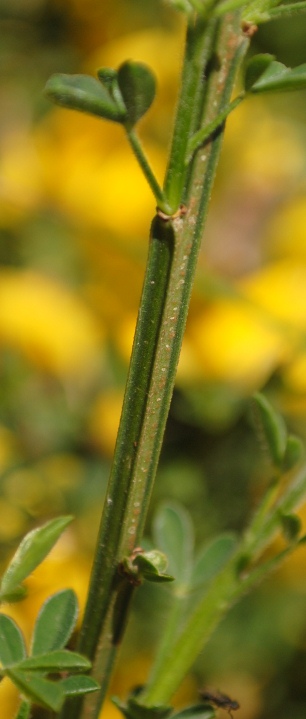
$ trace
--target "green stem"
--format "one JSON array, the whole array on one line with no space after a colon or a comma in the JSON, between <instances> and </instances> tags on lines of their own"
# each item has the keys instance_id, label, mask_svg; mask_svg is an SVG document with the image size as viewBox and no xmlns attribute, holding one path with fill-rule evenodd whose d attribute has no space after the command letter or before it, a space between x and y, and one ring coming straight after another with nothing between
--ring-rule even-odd
<instances>
[{"instance_id":1,"label":"green stem","mask_svg":"<svg viewBox=\"0 0 306 719\"><path fill-rule=\"evenodd\" d=\"M191 160L193 155L209 138L215 131L219 129L230 113L239 106L239 105L245 97L244 93L235 98L215 119L199 130L193 135L188 144L187 151L187 163Z\"/></svg>"},{"instance_id":2,"label":"green stem","mask_svg":"<svg viewBox=\"0 0 306 719\"><path fill-rule=\"evenodd\" d=\"M223 0L225 1L221 2L215 6L213 10L213 14L215 17L219 17L224 15L224 14L229 12L233 12L239 8L240 8L245 4L244 0Z\"/></svg>"},{"instance_id":3,"label":"green stem","mask_svg":"<svg viewBox=\"0 0 306 719\"><path fill-rule=\"evenodd\" d=\"M178 101L170 156L164 183L164 190L169 203L177 210L180 204L184 201L183 192L188 172L186 161L188 143L191 136L198 128L199 119L202 111L203 99L205 92L205 70L210 57L214 41L216 22L209 22L198 16L195 21L190 17L187 29L183 69L182 73L180 93Z\"/></svg>"},{"instance_id":4,"label":"green stem","mask_svg":"<svg viewBox=\"0 0 306 719\"><path fill-rule=\"evenodd\" d=\"M159 704L168 704L169 700L193 662L203 643L203 637L211 633L235 595L237 587L234 571L235 565L231 564L216 580L211 589L211 595L208 606L205 600L205 609L201 606L182 636L164 656L164 661L159 663L159 669L153 668L152 677L139 700L148 707ZM181 328L185 320L197 258L206 218L210 195L221 148L222 127L219 133L213 136L205 149L205 153L197 152L188 181L186 192L189 202L189 209L185 221L176 227L177 238L175 255L179 255L179 261L174 258L171 273L181 271L181 287L180 300L176 298L176 307L180 315ZM216 52L219 61L218 66L211 71L206 92L203 125L213 121L228 104L235 80L236 74L249 43L239 32L239 15L235 14L232 18L228 16L218 25Z\"/></svg>"},{"instance_id":5,"label":"green stem","mask_svg":"<svg viewBox=\"0 0 306 719\"><path fill-rule=\"evenodd\" d=\"M168 202L165 194L159 184L155 176L144 152L140 141L134 129L127 129L126 131L127 137L135 155L151 189L155 198L159 208L166 214L170 216L174 210Z\"/></svg>"},{"instance_id":6,"label":"green stem","mask_svg":"<svg viewBox=\"0 0 306 719\"><path fill-rule=\"evenodd\" d=\"M137 458L142 451L142 428L146 412L151 379L174 249L172 224L156 217L152 225L147 267L122 411L114 458L102 516L87 603L78 646L79 650L93 661L93 674L102 686L100 698L104 695L115 654L114 647L115 626L113 621L118 594L118 566L125 556L129 556L138 542L139 524L143 525L143 508L135 496L143 482L146 492L146 475L142 470L136 475ZM92 694L84 703L83 717L96 717L99 711L95 698ZM79 716L81 701L71 702L71 714L69 705L63 712L63 719L74 719Z\"/></svg>"},{"instance_id":7,"label":"green stem","mask_svg":"<svg viewBox=\"0 0 306 719\"><path fill-rule=\"evenodd\" d=\"M244 545L245 556L257 557L263 550L280 529L280 516L293 513L304 499L306 488L306 468L304 465L297 473L288 486L267 513L262 512L256 513L245 536ZM270 491L268 489L268 499ZM262 506L265 505L263 500Z\"/></svg>"},{"instance_id":8,"label":"green stem","mask_svg":"<svg viewBox=\"0 0 306 719\"><path fill-rule=\"evenodd\" d=\"M187 62L191 75L184 68L183 75L190 91L184 103L188 121L183 123L183 98L179 102L178 114L180 131L176 127L165 187L168 202L173 207L173 199L179 204L183 187L189 204L187 215L166 222L158 216L153 220L147 267L113 464L108 486L78 649L93 661L93 675L102 686L99 701L93 693L85 699L83 706L79 700L67 703L61 714L62 719L96 719L99 714L101 701L107 687L115 653L117 608L122 588L118 576L118 568L124 557L129 556L141 540L148 505L155 476L168 414L187 315L197 259L213 181L221 147L222 132L212 138L205 155L195 156L192 174L185 164L186 151L190 134L195 132L201 120L199 111L204 105L208 108L205 117L209 123L228 103L241 57L248 44L241 34L238 17L228 18L205 26L199 21L187 31ZM203 71L207 61L207 47L214 46L217 31L218 42L216 52L220 55L218 68L211 72L207 82L203 84ZM191 37L194 41L197 61L192 63ZM191 85L194 91L193 98L190 94Z\"/></svg>"}]
</instances>

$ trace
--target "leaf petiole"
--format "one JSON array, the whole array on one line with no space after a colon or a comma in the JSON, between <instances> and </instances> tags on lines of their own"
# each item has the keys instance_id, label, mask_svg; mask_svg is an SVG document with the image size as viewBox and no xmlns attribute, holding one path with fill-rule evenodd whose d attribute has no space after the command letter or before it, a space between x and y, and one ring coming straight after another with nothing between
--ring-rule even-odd
<instances>
[{"instance_id":1,"label":"leaf petiole","mask_svg":"<svg viewBox=\"0 0 306 719\"><path fill-rule=\"evenodd\" d=\"M171 216L174 211L169 204L166 197L156 178L145 154L141 143L136 133L133 128L126 128L126 132L128 140L140 166L151 189L157 202L158 208L167 215Z\"/></svg>"},{"instance_id":2,"label":"leaf petiole","mask_svg":"<svg viewBox=\"0 0 306 719\"><path fill-rule=\"evenodd\" d=\"M197 150L207 141L216 130L221 129L224 122L230 113L239 106L245 97L245 93L241 93L222 110L215 119L203 127L190 138L187 149L187 154L185 163L188 164Z\"/></svg>"}]
</instances>

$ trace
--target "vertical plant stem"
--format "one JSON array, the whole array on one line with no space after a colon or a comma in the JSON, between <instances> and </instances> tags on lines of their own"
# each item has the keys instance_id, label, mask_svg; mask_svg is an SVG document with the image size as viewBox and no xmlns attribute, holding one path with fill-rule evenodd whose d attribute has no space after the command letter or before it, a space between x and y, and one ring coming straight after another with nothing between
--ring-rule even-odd
<instances>
[{"instance_id":1,"label":"vertical plant stem","mask_svg":"<svg viewBox=\"0 0 306 719\"><path fill-rule=\"evenodd\" d=\"M168 165L164 183L164 190L170 205L174 208L173 213L177 210L179 206L185 199L183 193L188 172L186 161L188 142L193 133L197 130L202 110L205 82L205 70L212 51L216 24L215 20L207 21L196 15L196 19L190 18L188 22L185 47L184 59L179 96L174 127L172 142Z\"/></svg>"},{"instance_id":2,"label":"vertical plant stem","mask_svg":"<svg viewBox=\"0 0 306 719\"><path fill-rule=\"evenodd\" d=\"M187 214L166 222L158 216L153 221L147 267L113 464L105 502L83 624L78 649L93 661L93 676L102 684L99 699L93 694L86 698L82 708L79 701L69 702L62 711L62 719L96 719L108 684L118 636L118 607L127 588L118 575L118 569L124 557L130 555L141 539L149 500L156 471L171 399L196 265L211 190L221 146L222 129L211 138L204 151L196 153L191 173L186 164L186 155L189 138L199 127L202 111L205 106L202 122L210 122L229 102L237 69L248 44L240 30L239 17L235 14L206 25L200 20L187 30L186 56L183 72L183 89L179 102L171 154L164 187L170 207L179 205L183 195L188 204ZM218 64L211 70L207 82L203 81L205 69L213 47L218 56Z\"/></svg>"},{"instance_id":3,"label":"vertical plant stem","mask_svg":"<svg viewBox=\"0 0 306 719\"><path fill-rule=\"evenodd\" d=\"M78 649L93 661L93 675L101 685L100 698L91 695L83 702L78 699L68 702L62 711L61 719L75 719L80 717L96 717L108 685L109 677L116 654L115 636L118 631L113 622L123 586L118 577L118 567L123 558L131 553L137 542L136 531L142 508L129 501L132 487L141 480L135 477L135 464L139 450L143 419L145 413L157 342L173 254L173 233L171 224L156 218L152 225L147 267L134 340L132 354L112 468L106 494L91 578L87 603L79 640Z\"/></svg>"},{"instance_id":4,"label":"vertical plant stem","mask_svg":"<svg viewBox=\"0 0 306 719\"><path fill-rule=\"evenodd\" d=\"M187 642L188 630L164 655L156 671L154 666L147 686L139 698L140 702L147 706L167 703L193 662L205 639L209 636L236 594L237 581L234 572L234 564L230 564L213 585L211 591L211 600L205 607L205 618L203 618L204 607L199 610L198 616L193 616L192 633ZM172 273L180 277L181 289L180 300L176 297L176 305L180 318L179 322L184 322L184 308L188 306L190 295L191 283L194 276L197 257L205 222L210 195L220 152L223 132L221 128L210 140L204 149L197 152L186 190L188 201L188 212L184 221L177 222L176 247L176 260L173 264ZM231 16L227 15L218 28L216 48L218 63L216 69L212 70L208 83L202 122L203 126L213 121L214 117L222 111L229 101L234 84L236 73L249 43L239 30L239 16L235 13ZM197 632L201 625L201 633Z\"/></svg>"}]
</instances>

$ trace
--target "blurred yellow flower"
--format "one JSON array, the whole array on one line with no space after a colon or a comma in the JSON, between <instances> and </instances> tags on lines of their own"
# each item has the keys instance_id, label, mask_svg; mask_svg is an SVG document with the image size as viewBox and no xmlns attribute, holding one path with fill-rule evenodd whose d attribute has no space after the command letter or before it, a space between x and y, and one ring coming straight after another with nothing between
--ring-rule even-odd
<instances>
[{"instance_id":1,"label":"blurred yellow flower","mask_svg":"<svg viewBox=\"0 0 306 719\"><path fill-rule=\"evenodd\" d=\"M93 444L109 456L112 456L115 444L120 417L123 397L123 391L118 388L114 388L103 392L96 400L92 408L89 419L88 430L89 438Z\"/></svg>"},{"instance_id":2,"label":"blurred yellow flower","mask_svg":"<svg viewBox=\"0 0 306 719\"><path fill-rule=\"evenodd\" d=\"M288 386L295 391L306 389L306 354L303 350L306 327L306 265L293 259L286 259L263 267L240 280L232 287L237 293L236 297L220 297L209 302L202 310L197 306L195 313L189 317L178 377L183 384L199 379L226 382L244 390L251 391L263 384L276 369L280 369Z\"/></svg>"},{"instance_id":3,"label":"blurred yellow flower","mask_svg":"<svg viewBox=\"0 0 306 719\"><path fill-rule=\"evenodd\" d=\"M129 237L138 235L147 237L150 220L154 213L156 202L131 150L120 126L108 124L104 121L69 111L55 110L37 132L37 141L44 169L46 193L58 208L70 217L73 224L77 221L95 228L103 227ZM146 143L146 151L153 159L157 174L161 177L163 168L163 157L158 146L152 143Z\"/></svg>"},{"instance_id":4,"label":"blurred yellow flower","mask_svg":"<svg viewBox=\"0 0 306 719\"><path fill-rule=\"evenodd\" d=\"M0 498L0 542L5 543L26 532L27 528L27 519L24 513L16 506L14 506L4 499Z\"/></svg>"},{"instance_id":5,"label":"blurred yellow flower","mask_svg":"<svg viewBox=\"0 0 306 719\"><path fill-rule=\"evenodd\" d=\"M293 257L296 261L306 262L306 204L305 193L290 199L279 207L268 222L264 234L264 243L268 250L268 253L274 257Z\"/></svg>"},{"instance_id":6,"label":"blurred yellow flower","mask_svg":"<svg viewBox=\"0 0 306 719\"><path fill-rule=\"evenodd\" d=\"M0 342L20 351L32 362L38 366L48 370L63 379L69 375L89 377L95 371L101 349L103 334L94 317L79 297L56 281L32 271L6 270L0 272Z\"/></svg>"},{"instance_id":7,"label":"blurred yellow flower","mask_svg":"<svg viewBox=\"0 0 306 719\"><path fill-rule=\"evenodd\" d=\"M3 480L2 485L5 498L14 506L23 509L27 516L49 516L51 512L55 514L65 511L67 492L72 490L76 491L83 479L84 468L80 459L72 454L63 453L45 457L38 461L31 467L18 467L10 472Z\"/></svg>"},{"instance_id":8,"label":"blurred yellow flower","mask_svg":"<svg viewBox=\"0 0 306 719\"><path fill-rule=\"evenodd\" d=\"M292 330L302 331L306 329L306 264L302 264L294 259L287 259L266 266L248 276L240 282L240 286L244 291L247 297L251 300L269 316L275 319L284 330L289 332L288 340Z\"/></svg>"},{"instance_id":9,"label":"blurred yellow flower","mask_svg":"<svg viewBox=\"0 0 306 719\"><path fill-rule=\"evenodd\" d=\"M178 76L182 59L182 48L185 32L185 26L183 18L177 16L168 28L156 27L141 29L135 32L123 35L100 48L87 60L87 70L95 71L98 67L107 66L116 68L127 59L143 62L150 66L156 75L158 83L162 86L172 85L171 97L178 84L173 88L173 79Z\"/></svg>"},{"instance_id":10,"label":"blurred yellow flower","mask_svg":"<svg viewBox=\"0 0 306 719\"><path fill-rule=\"evenodd\" d=\"M12 683L8 678L4 678L0 683L0 697L1 715L1 719L11 719L16 716L17 709L20 703L20 698L19 693Z\"/></svg>"},{"instance_id":11,"label":"blurred yellow flower","mask_svg":"<svg viewBox=\"0 0 306 719\"><path fill-rule=\"evenodd\" d=\"M270 374L279 364L283 357L285 349L285 343L281 334L266 323L256 309L250 307L244 300L218 299L195 318L189 322L188 335L192 340L197 364L201 366L203 378L215 381L224 381L234 385L243 390L251 391L266 381Z\"/></svg>"},{"instance_id":12,"label":"blurred yellow flower","mask_svg":"<svg viewBox=\"0 0 306 719\"><path fill-rule=\"evenodd\" d=\"M11 462L14 462L18 452L17 442L15 438L13 433L7 428L0 424L0 471L4 472L6 468L10 466Z\"/></svg>"},{"instance_id":13,"label":"blurred yellow flower","mask_svg":"<svg viewBox=\"0 0 306 719\"><path fill-rule=\"evenodd\" d=\"M119 660L117 669L112 680L110 695L117 695L123 702L130 692L135 686L145 684L151 668L152 658L145 650L127 656L123 655ZM196 679L192 676L188 674L183 681L179 689L175 694L173 698L173 704L174 708L181 708L185 705L194 701L197 694L197 684ZM99 719L108 719L109 716L119 719L120 715L116 709L116 713L111 709L112 705L111 701L107 700L103 709L99 716Z\"/></svg>"},{"instance_id":14,"label":"blurred yellow flower","mask_svg":"<svg viewBox=\"0 0 306 719\"><path fill-rule=\"evenodd\" d=\"M293 358L289 365L284 368L282 375L284 382L287 388L291 391L295 393L302 394L306 393L306 353L302 352L295 358ZM300 401L302 401L303 407L303 415L305 412L305 398L300 397Z\"/></svg>"},{"instance_id":15,"label":"blurred yellow flower","mask_svg":"<svg viewBox=\"0 0 306 719\"><path fill-rule=\"evenodd\" d=\"M301 139L294 127L293 123L279 116L270 109L266 99L255 97L249 97L239 108L229 116L227 123L227 130L225 136L225 151L235 155L233 171L235 175L239 174L252 180L261 191L266 191L270 189L275 194L285 189L287 193L301 178L305 171L305 157L301 149Z\"/></svg>"},{"instance_id":16,"label":"blurred yellow flower","mask_svg":"<svg viewBox=\"0 0 306 719\"><path fill-rule=\"evenodd\" d=\"M42 171L41 162L33 136L28 127L21 127L8 133L2 138L0 180L0 202L1 224L13 224L23 219L40 204L42 196Z\"/></svg>"},{"instance_id":17,"label":"blurred yellow flower","mask_svg":"<svg viewBox=\"0 0 306 719\"><path fill-rule=\"evenodd\" d=\"M131 354L136 323L136 314L129 313L128 315L126 312L126 315L118 326L117 340L116 344L120 353L127 362Z\"/></svg>"}]
</instances>

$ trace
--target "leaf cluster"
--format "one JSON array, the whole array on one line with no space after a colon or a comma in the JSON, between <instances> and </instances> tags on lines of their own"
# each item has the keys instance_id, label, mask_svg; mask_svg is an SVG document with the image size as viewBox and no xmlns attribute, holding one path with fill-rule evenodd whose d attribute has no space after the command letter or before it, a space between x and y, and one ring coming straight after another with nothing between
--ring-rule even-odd
<instances>
[{"instance_id":1,"label":"leaf cluster","mask_svg":"<svg viewBox=\"0 0 306 719\"><path fill-rule=\"evenodd\" d=\"M116 70L109 68L98 69L97 75L98 79L84 74L70 75L60 73L52 75L46 85L45 91L47 96L57 104L70 109L86 112L99 117L119 123L130 129L137 123L150 107L155 96L155 79L153 74L147 66L139 62L126 61Z\"/></svg>"},{"instance_id":2,"label":"leaf cluster","mask_svg":"<svg viewBox=\"0 0 306 719\"><path fill-rule=\"evenodd\" d=\"M64 648L72 635L78 616L78 606L76 594L70 589L65 589L49 597L42 606L34 627L29 655L27 654L24 636L15 621L4 613L0 614L0 649L1 675L9 677L24 697L16 719L25 719L29 716L30 708L33 703L58 712L67 697L81 695L97 690L98 686L97 682L82 672L88 672L91 664L86 657ZM2 578L0 585L0 598L2 602L20 601L26 594L26 588L22 583L43 560L52 548L65 528L72 520L71 516L55 519L28 533L21 542ZM57 682L48 678L49 674L58 675Z\"/></svg>"}]
</instances>

